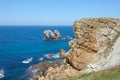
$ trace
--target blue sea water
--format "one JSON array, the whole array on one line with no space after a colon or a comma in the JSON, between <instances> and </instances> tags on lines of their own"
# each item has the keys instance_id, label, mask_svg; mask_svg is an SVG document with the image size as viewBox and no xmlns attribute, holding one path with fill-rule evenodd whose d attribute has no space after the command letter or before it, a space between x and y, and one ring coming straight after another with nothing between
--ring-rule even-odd
<instances>
[{"instance_id":1,"label":"blue sea water","mask_svg":"<svg viewBox=\"0 0 120 80\"><path fill-rule=\"evenodd\" d=\"M46 54L51 53L57 54L61 48L67 50L69 49L68 45L68 41L70 41L66 39L58 40L54 40L46 41L44 40L43 31L47 29L53 30L55 29L59 30L63 38L68 35L69 36L73 37L73 31L72 26L0 26L0 69L3 69L5 77L1 78L0 80L20 80L22 76L24 76L29 67L34 64L40 63L39 58L43 58L43 60L41 61L50 60L45 57ZM31 57L33 58L32 62L31 62L27 64L22 63L22 61L28 58L32 58Z\"/></svg>"}]
</instances>

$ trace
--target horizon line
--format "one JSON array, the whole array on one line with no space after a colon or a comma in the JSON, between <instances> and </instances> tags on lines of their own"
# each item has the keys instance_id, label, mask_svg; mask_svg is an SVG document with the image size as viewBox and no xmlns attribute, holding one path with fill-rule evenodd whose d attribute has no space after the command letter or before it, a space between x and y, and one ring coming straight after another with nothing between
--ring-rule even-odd
<instances>
[{"instance_id":1,"label":"horizon line","mask_svg":"<svg viewBox=\"0 0 120 80\"><path fill-rule=\"evenodd\" d=\"M0 27L3 26L40 26L38 27L47 26L74 26L72 25L0 25Z\"/></svg>"}]
</instances>

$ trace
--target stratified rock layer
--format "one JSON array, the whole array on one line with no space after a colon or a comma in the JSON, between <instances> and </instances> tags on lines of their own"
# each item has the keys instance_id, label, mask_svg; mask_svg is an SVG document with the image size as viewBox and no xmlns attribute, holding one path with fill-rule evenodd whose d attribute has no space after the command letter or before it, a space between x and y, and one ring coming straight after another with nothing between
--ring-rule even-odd
<instances>
[{"instance_id":1,"label":"stratified rock layer","mask_svg":"<svg viewBox=\"0 0 120 80\"><path fill-rule=\"evenodd\" d=\"M108 44L112 44L111 41L112 43L115 37L118 33L120 30L120 19L108 18L84 18L86 19L82 19L78 21L75 21L74 26L74 32L75 36L74 40L72 40L69 44L71 48L67 57L68 59L69 64L74 67L74 68L78 70L82 70L82 69L86 68L87 64L94 62L94 55L98 54L105 55L104 51L107 49ZM102 53L99 52L103 51L102 52Z\"/></svg>"}]
</instances>

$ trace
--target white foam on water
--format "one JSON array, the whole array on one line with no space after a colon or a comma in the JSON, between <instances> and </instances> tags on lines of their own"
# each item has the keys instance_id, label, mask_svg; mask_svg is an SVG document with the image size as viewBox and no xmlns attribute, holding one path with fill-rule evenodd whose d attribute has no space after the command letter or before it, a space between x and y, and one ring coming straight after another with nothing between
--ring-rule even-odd
<instances>
[{"instance_id":1,"label":"white foam on water","mask_svg":"<svg viewBox=\"0 0 120 80\"><path fill-rule=\"evenodd\" d=\"M59 58L59 53L55 54L54 53L53 58Z\"/></svg>"},{"instance_id":2,"label":"white foam on water","mask_svg":"<svg viewBox=\"0 0 120 80\"><path fill-rule=\"evenodd\" d=\"M5 77L4 72L4 70L2 69L0 69L0 79L4 77Z\"/></svg>"},{"instance_id":3,"label":"white foam on water","mask_svg":"<svg viewBox=\"0 0 120 80\"><path fill-rule=\"evenodd\" d=\"M32 62L33 58L31 57L32 58L28 58L22 61L22 63L27 64L31 62Z\"/></svg>"},{"instance_id":4,"label":"white foam on water","mask_svg":"<svg viewBox=\"0 0 120 80\"><path fill-rule=\"evenodd\" d=\"M74 38L70 37L71 40Z\"/></svg>"},{"instance_id":5,"label":"white foam on water","mask_svg":"<svg viewBox=\"0 0 120 80\"><path fill-rule=\"evenodd\" d=\"M63 37L62 40L67 40L65 39L70 40L74 39L72 38L74 37L69 37L69 39L68 39L65 37Z\"/></svg>"},{"instance_id":6,"label":"white foam on water","mask_svg":"<svg viewBox=\"0 0 120 80\"><path fill-rule=\"evenodd\" d=\"M40 61L41 61L45 58L40 57L42 58L37 59Z\"/></svg>"},{"instance_id":7,"label":"white foam on water","mask_svg":"<svg viewBox=\"0 0 120 80\"><path fill-rule=\"evenodd\" d=\"M64 40L67 38L64 38L66 37L62 38Z\"/></svg>"},{"instance_id":8,"label":"white foam on water","mask_svg":"<svg viewBox=\"0 0 120 80\"><path fill-rule=\"evenodd\" d=\"M50 59L48 55L50 54L46 54L43 56L49 59Z\"/></svg>"}]
</instances>

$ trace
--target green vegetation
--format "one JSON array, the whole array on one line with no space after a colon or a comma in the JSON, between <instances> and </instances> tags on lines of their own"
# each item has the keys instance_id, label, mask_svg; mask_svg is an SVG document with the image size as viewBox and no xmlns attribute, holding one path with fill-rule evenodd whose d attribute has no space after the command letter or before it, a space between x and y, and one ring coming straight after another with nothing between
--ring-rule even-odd
<instances>
[{"instance_id":1,"label":"green vegetation","mask_svg":"<svg viewBox=\"0 0 120 80\"><path fill-rule=\"evenodd\" d=\"M105 53L104 57L106 57L110 54L108 54L112 48L112 47L117 40L120 36L120 32L117 32L117 34L113 39L113 40L108 42L107 47L105 51Z\"/></svg>"},{"instance_id":2,"label":"green vegetation","mask_svg":"<svg viewBox=\"0 0 120 80\"><path fill-rule=\"evenodd\" d=\"M120 66L115 67L110 69L100 71L95 73L96 72L94 72L87 74L82 75L77 77L73 77L69 79L65 79L68 80L120 80Z\"/></svg>"}]
</instances>

